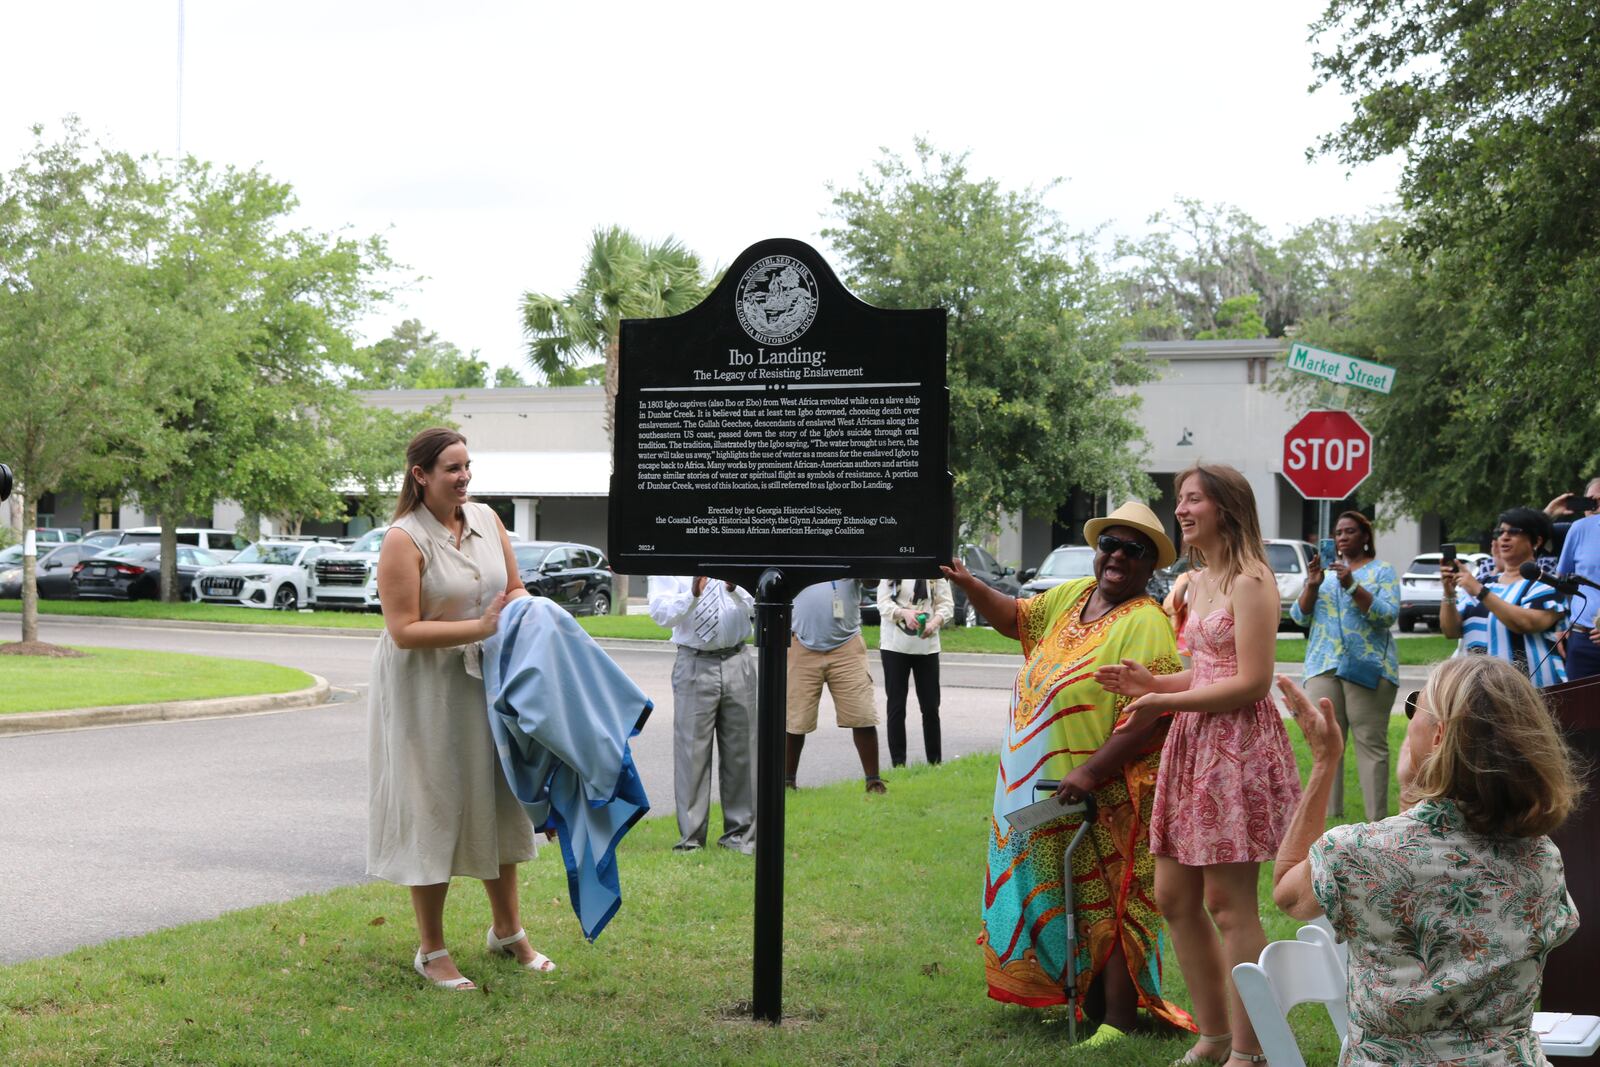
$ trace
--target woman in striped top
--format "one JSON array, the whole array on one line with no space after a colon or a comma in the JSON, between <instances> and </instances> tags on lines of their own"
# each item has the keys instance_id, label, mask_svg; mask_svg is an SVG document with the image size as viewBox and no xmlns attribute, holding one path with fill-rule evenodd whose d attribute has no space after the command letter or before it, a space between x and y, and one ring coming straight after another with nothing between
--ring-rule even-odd
<instances>
[{"instance_id":1,"label":"woman in striped top","mask_svg":"<svg viewBox=\"0 0 1600 1067\"><path fill-rule=\"evenodd\" d=\"M1532 560L1552 539L1549 518L1535 509L1518 507L1500 514L1491 547L1498 572L1483 582L1459 567L1442 569L1441 629L1446 637L1459 638L1464 652L1491 655L1515 664L1540 688L1567 681L1564 660L1552 651L1567 617L1567 600L1546 583L1521 578L1518 572L1523 563Z\"/></svg>"}]
</instances>

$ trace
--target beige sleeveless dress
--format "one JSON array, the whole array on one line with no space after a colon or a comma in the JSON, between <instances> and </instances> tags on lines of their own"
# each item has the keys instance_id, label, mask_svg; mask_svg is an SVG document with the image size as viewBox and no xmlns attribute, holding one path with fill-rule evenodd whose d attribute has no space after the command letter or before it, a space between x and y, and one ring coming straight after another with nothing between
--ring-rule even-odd
<instances>
[{"instance_id":1,"label":"beige sleeveless dress","mask_svg":"<svg viewBox=\"0 0 1600 1067\"><path fill-rule=\"evenodd\" d=\"M448 881L452 876L497 879L501 864L525 861L533 855L532 824L506 784L491 738L483 684L477 673L477 646L408 650L399 648L385 630L374 655L369 696L369 831L367 873L402 885L430 885ZM412 538L423 556L420 598L422 620L476 619L508 581L498 523L488 506L470 502L463 507L465 523L460 549L454 546L449 531L423 506L392 524Z\"/></svg>"}]
</instances>

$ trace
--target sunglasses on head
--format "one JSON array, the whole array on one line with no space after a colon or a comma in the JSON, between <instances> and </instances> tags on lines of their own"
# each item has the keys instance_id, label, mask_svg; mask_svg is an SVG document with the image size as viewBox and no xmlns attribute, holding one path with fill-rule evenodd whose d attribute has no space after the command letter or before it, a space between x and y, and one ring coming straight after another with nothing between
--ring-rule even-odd
<instances>
[{"instance_id":1,"label":"sunglasses on head","mask_svg":"<svg viewBox=\"0 0 1600 1067\"><path fill-rule=\"evenodd\" d=\"M1420 689L1416 691L1411 691L1406 697L1404 703L1405 715L1408 720L1411 720L1419 709L1418 704L1421 693Z\"/></svg>"},{"instance_id":2,"label":"sunglasses on head","mask_svg":"<svg viewBox=\"0 0 1600 1067\"><path fill-rule=\"evenodd\" d=\"M1146 544L1138 541L1121 539L1104 533L1098 538L1097 543L1098 550L1103 554L1110 555L1121 549L1128 560L1142 560L1152 551Z\"/></svg>"}]
</instances>

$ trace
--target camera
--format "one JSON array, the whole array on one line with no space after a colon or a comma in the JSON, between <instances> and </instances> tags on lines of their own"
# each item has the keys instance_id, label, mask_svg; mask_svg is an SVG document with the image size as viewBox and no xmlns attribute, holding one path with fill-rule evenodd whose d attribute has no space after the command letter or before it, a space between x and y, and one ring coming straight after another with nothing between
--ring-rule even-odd
<instances>
[{"instance_id":1,"label":"camera","mask_svg":"<svg viewBox=\"0 0 1600 1067\"><path fill-rule=\"evenodd\" d=\"M10 496L13 486L13 478L11 470L6 464L0 462L0 502L5 501Z\"/></svg>"}]
</instances>

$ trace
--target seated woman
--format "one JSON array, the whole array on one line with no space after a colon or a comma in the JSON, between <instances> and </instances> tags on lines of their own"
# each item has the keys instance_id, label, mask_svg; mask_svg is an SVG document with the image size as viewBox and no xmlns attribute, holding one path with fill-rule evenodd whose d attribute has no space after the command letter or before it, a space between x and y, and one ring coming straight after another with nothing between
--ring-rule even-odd
<instances>
[{"instance_id":1,"label":"seated woman","mask_svg":"<svg viewBox=\"0 0 1600 1067\"><path fill-rule=\"evenodd\" d=\"M1323 833L1323 814L1342 740L1328 699L1315 706L1299 687L1281 675L1278 682L1313 752L1313 770L1276 862L1274 900L1289 915L1306 920L1325 913L1339 939L1349 943L1349 1034L1341 1065L1466 1063L1486 1067L1547 1063L1530 1027L1547 954L1574 934L1579 918L1565 886L1561 855L1548 836L1572 809L1579 789L1568 753L1541 698L1525 674L1498 657L1474 656L1447 660L1432 673L1425 689L1406 698L1410 726L1399 762L1403 813L1380 822L1340 826Z\"/></svg>"},{"instance_id":2,"label":"seated woman","mask_svg":"<svg viewBox=\"0 0 1600 1067\"><path fill-rule=\"evenodd\" d=\"M1086 540L1097 548L1093 577L1069 581L1035 597L1017 600L980 582L957 561L942 570L997 632L1020 639L1026 660L1018 676L1004 728L989 831L982 937L989 993L994 999L1038 1008L1064 1003L1067 938L1064 922L1063 851L1078 819L1067 815L1029 830L1010 827L1006 815L1033 802L1035 782L1060 778L1057 796L1066 804L1094 795L1098 820L1073 855L1072 872L1078 928L1077 991L1081 997L1095 980L1103 980L1105 1021L1090 1041L1097 1044L1117 1039L1134 1025L1138 1006L1173 1025L1192 1029L1188 1016L1161 995L1163 920L1155 906L1148 826L1166 717L1123 729L1130 697L1109 693L1094 679L1097 667L1135 662L1155 675L1180 671L1171 628L1160 606L1145 591L1155 566L1171 564L1176 551L1151 510L1131 501L1111 515L1085 523Z\"/></svg>"}]
</instances>

